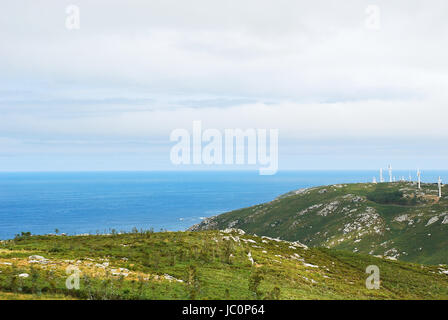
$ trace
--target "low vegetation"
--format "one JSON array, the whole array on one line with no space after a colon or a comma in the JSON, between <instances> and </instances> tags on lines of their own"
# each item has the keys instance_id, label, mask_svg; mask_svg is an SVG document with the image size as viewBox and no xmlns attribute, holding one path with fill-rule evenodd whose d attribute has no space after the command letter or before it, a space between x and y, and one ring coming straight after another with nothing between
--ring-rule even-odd
<instances>
[{"instance_id":1,"label":"low vegetation","mask_svg":"<svg viewBox=\"0 0 448 320\"><path fill-rule=\"evenodd\" d=\"M240 230L181 232L134 232L125 234L72 236L55 235L39 236L25 235L0 243L0 299L448 299L448 269L446 265L426 266L325 248L308 248L302 244L245 234ZM366 289L366 268L370 265L378 265L380 272L381 285L379 290ZM79 276L79 289L76 289L76 277Z\"/></svg>"},{"instance_id":2,"label":"low vegetation","mask_svg":"<svg viewBox=\"0 0 448 320\"><path fill-rule=\"evenodd\" d=\"M309 246L341 249L354 252L388 257L405 261L429 264L448 263L448 207L448 187L443 187L443 197L439 199L437 184L423 184L420 190L415 182L395 182L393 183L365 183L332 185L299 190L288 193L270 202L229 212L205 220L200 224L192 227L191 230L209 230L231 228L240 228L252 234L271 236L291 241L299 241Z\"/></svg>"}]
</instances>

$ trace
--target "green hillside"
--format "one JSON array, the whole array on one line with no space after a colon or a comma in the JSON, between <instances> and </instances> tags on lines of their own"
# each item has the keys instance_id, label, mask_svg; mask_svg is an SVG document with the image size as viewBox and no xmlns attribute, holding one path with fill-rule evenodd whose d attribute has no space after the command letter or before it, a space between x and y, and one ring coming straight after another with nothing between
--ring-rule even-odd
<instances>
[{"instance_id":1,"label":"green hillside","mask_svg":"<svg viewBox=\"0 0 448 320\"><path fill-rule=\"evenodd\" d=\"M299 241L309 246L342 249L360 253L389 257L393 259L429 264L448 263L448 197L438 198L437 184L422 184L422 188L418 189L416 183L404 182L386 183L348 184L325 186L299 190L285 194L271 202L237 210L204 220L201 224L194 226L189 230L225 229L229 227L242 229L251 234L264 235L291 241ZM444 185L443 193L448 195L448 188Z\"/></svg>"},{"instance_id":2,"label":"green hillside","mask_svg":"<svg viewBox=\"0 0 448 320\"><path fill-rule=\"evenodd\" d=\"M0 299L448 299L448 265L425 266L349 252L323 248L307 248L302 244L244 234L238 230L186 232L136 232L125 234L78 236L23 236L0 243ZM368 265L379 266L381 283L380 289L366 289L365 283L368 276L365 271ZM67 266L76 266L80 271L80 290L66 288Z\"/></svg>"}]
</instances>

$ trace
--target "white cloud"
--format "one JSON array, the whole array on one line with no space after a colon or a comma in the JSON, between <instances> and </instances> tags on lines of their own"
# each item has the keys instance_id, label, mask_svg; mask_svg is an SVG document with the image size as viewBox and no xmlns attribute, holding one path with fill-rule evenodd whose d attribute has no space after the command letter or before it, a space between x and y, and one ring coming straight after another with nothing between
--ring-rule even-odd
<instances>
[{"instance_id":1,"label":"white cloud","mask_svg":"<svg viewBox=\"0 0 448 320\"><path fill-rule=\"evenodd\" d=\"M81 8L81 28L78 32L65 30L65 4L53 1L15 1L2 4L0 12L0 86L0 137L22 141L32 138L43 141L65 141L67 153L73 146L72 141L166 141L172 128L189 128L193 120L202 120L205 126L217 128L280 128L280 139L292 143L315 141L316 151L332 139L347 141L354 138L378 142L390 137L412 142L418 137L434 141L448 136L446 127L448 91L448 47L444 45L448 29L446 1L433 0L424 4L419 1L376 1L381 11L381 30L368 30L364 26L368 1L324 1L302 2L289 0L205 1L82 1L74 3ZM112 149L130 153L130 148L113 145ZM25 142L20 150L34 150ZM404 142L401 148L410 149Z\"/></svg>"}]
</instances>

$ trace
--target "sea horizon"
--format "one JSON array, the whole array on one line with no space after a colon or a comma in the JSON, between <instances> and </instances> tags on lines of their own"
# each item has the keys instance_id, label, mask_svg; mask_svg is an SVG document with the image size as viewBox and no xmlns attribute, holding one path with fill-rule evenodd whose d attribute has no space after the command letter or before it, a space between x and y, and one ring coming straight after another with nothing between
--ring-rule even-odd
<instances>
[{"instance_id":1,"label":"sea horizon","mask_svg":"<svg viewBox=\"0 0 448 320\"><path fill-rule=\"evenodd\" d=\"M270 201L287 192L298 189L331 184L372 182L373 176L378 176L379 170L282 170L272 176L259 176L257 171L241 170L192 170L188 171L104 171L0 172L0 239L10 239L22 232L30 232L34 234L49 234L58 231L69 235L82 234L99 234L110 233L112 229L118 232L127 232L133 229L181 231L186 229L208 217L237 209ZM447 182L448 170L423 170L422 182L435 182L439 175ZM409 170L393 170L398 180L403 176L408 179ZM387 179L387 171L383 175ZM412 176L415 181L415 171Z\"/></svg>"}]
</instances>

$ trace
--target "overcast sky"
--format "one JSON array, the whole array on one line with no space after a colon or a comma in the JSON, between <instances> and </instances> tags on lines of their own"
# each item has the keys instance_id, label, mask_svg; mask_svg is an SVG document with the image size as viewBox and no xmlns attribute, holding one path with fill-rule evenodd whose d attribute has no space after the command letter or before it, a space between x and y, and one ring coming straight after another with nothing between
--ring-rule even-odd
<instances>
[{"instance_id":1,"label":"overcast sky","mask_svg":"<svg viewBox=\"0 0 448 320\"><path fill-rule=\"evenodd\" d=\"M443 0L417 1L408 0L382 1L211 0L85 1L26 1L17 0L0 3L0 171L79 170L145 170L174 169L169 160L170 132L177 128L191 129L193 120L202 120L203 128L279 128L280 149L280 169L357 169L386 167L389 162L396 168L448 169L448 2ZM72 3L80 9L80 30L66 29L67 8ZM379 9L379 20L372 15L372 5Z\"/></svg>"}]
</instances>

